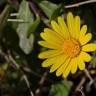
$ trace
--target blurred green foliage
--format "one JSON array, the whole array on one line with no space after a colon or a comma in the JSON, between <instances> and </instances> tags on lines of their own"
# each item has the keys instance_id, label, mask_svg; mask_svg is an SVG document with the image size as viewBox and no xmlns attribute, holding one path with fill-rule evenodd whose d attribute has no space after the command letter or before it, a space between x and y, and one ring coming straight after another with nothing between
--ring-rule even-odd
<instances>
[{"instance_id":1,"label":"blurred green foliage","mask_svg":"<svg viewBox=\"0 0 96 96\"><path fill-rule=\"evenodd\" d=\"M51 90L50 91L49 96L68 96L69 93L72 86L72 82L68 81L62 81L58 83L51 86Z\"/></svg>"}]
</instances>

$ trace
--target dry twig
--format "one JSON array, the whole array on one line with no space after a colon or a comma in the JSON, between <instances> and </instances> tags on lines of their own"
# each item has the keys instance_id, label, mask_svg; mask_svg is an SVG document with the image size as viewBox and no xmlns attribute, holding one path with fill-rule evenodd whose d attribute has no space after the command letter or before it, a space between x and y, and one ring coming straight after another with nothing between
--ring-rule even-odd
<instances>
[{"instance_id":1,"label":"dry twig","mask_svg":"<svg viewBox=\"0 0 96 96\"><path fill-rule=\"evenodd\" d=\"M95 3L96 1L96 0L87 0L89 1L85 1L74 4L64 6L64 8L68 8L79 7L79 6L91 3Z\"/></svg>"},{"instance_id":2,"label":"dry twig","mask_svg":"<svg viewBox=\"0 0 96 96\"><path fill-rule=\"evenodd\" d=\"M10 51L8 49L8 54L6 54L0 50L0 54L6 61L7 62L10 64L11 64L11 65L15 70L20 71L25 82L30 92L30 95L33 96L34 96L34 95L31 89L30 84L27 77L24 73L22 69L20 67L18 63L17 65L17 63L13 58Z\"/></svg>"},{"instance_id":3,"label":"dry twig","mask_svg":"<svg viewBox=\"0 0 96 96\"><path fill-rule=\"evenodd\" d=\"M48 72L45 72L39 82L39 86L36 91L36 93L35 91L36 96L40 96L41 94L42 88L45 82L46 78L48 74Z\"/></svg>"}]
</instances>

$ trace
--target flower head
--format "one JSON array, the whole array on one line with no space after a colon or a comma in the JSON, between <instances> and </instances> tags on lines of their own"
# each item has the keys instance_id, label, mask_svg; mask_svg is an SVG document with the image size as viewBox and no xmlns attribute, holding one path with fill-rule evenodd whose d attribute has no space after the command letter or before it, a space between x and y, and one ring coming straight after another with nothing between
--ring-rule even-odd
<instances>
[{"instance_id":1,"label":"flower head","mask_svg":"<svg viewBox=\"0 0 96 96\"><path fill-rule=\"evenodd\" d=\"M92 38L92 34L90 33L86 33L87 31L87 26L85 25L84 24L81 28L80 25L80 17L78 16L73 17L73 15L70 11L67 15L67 17L66 24L62 17L58 17L57 22L53 20L51 23L52 29L46 28L45 27L44 32L40 32L42 33L40 34L43 39L43 41L39 41L38 43L42 46L48 48L48 50L40 53L38 58L45 59L42 64L43 67L51 67L50 70L50 72L52 72L56 71L56 75L58 76L62 75L65 79L69 74L71 72L72 74L76 73L78 67L80 70L84 70L85 68L85 62L87 62L91 61L91 57L87 52L95 51L96 49L96 44L92 43L88 43L91 39Z\"/></svg>"}]
</instances>

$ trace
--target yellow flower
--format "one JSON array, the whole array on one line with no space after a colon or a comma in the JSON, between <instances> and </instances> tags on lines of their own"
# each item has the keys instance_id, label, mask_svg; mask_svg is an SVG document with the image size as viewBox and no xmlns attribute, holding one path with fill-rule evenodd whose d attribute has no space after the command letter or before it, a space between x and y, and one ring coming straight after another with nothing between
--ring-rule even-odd
<instances>
[{"instance_id":1,"label":"yellow flower","mask_svg":"<svg viewBox=\"0 0 96 96\"><path fill-rule=\"evenodd\" d=\"M80 28L80 17L78 16L73 17L73 15L70 11L67 15L67 17L66 24L62 17L58 17L57 23L56 21L51 21L51 23L52 29L46 28L45 27L44 32L40 32L42 33L40 34L44 41L39 41L38 43L42 46L48 48L48 50L40 53L39 56L40 59L46 59L42 64L43 67L50 67L51 65L50 72L52 72L56 71L56 75L58 76L62 75L65 79L69 74L71 72L72 74L76 73L78 67L80 70L84 70L85 68L85 62L87 62L91 61L91 56L86 52L91 52L96 50L96 44L92 43L88 43L91 39L92 38L92 34L90 33L86 33L87 31L87 27L88 26L84 25Z\"/></svg>"}]
</instances>

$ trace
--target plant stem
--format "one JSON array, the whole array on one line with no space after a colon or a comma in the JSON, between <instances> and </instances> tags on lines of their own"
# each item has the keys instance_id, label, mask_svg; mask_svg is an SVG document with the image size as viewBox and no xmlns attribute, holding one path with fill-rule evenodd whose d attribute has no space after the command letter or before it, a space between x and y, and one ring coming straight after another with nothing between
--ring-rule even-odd
<instances>
[{"instance_id":1,"label":"plant stem","mask_svg":"<svg viewBox=\"0 0 96 96\"><path fill-rule=\"evenodd\" d=\"M64 6L64 8L68 8L79 7L79 6L91 3L95 3L96 1L96 0L87 0L89 1L85 1L74 4Z\"/></svg>"},{"instance_id":2,"label":"plant stem","mask_svg":"<svg viewBox=\"0 0 96 96\"><path fill-rule=\"evenodd\" d=\"M89 72L86 68L84 71L85 75L89 78L90 82L90 86L94 81Z\"/></svg>"}]
</instances>

